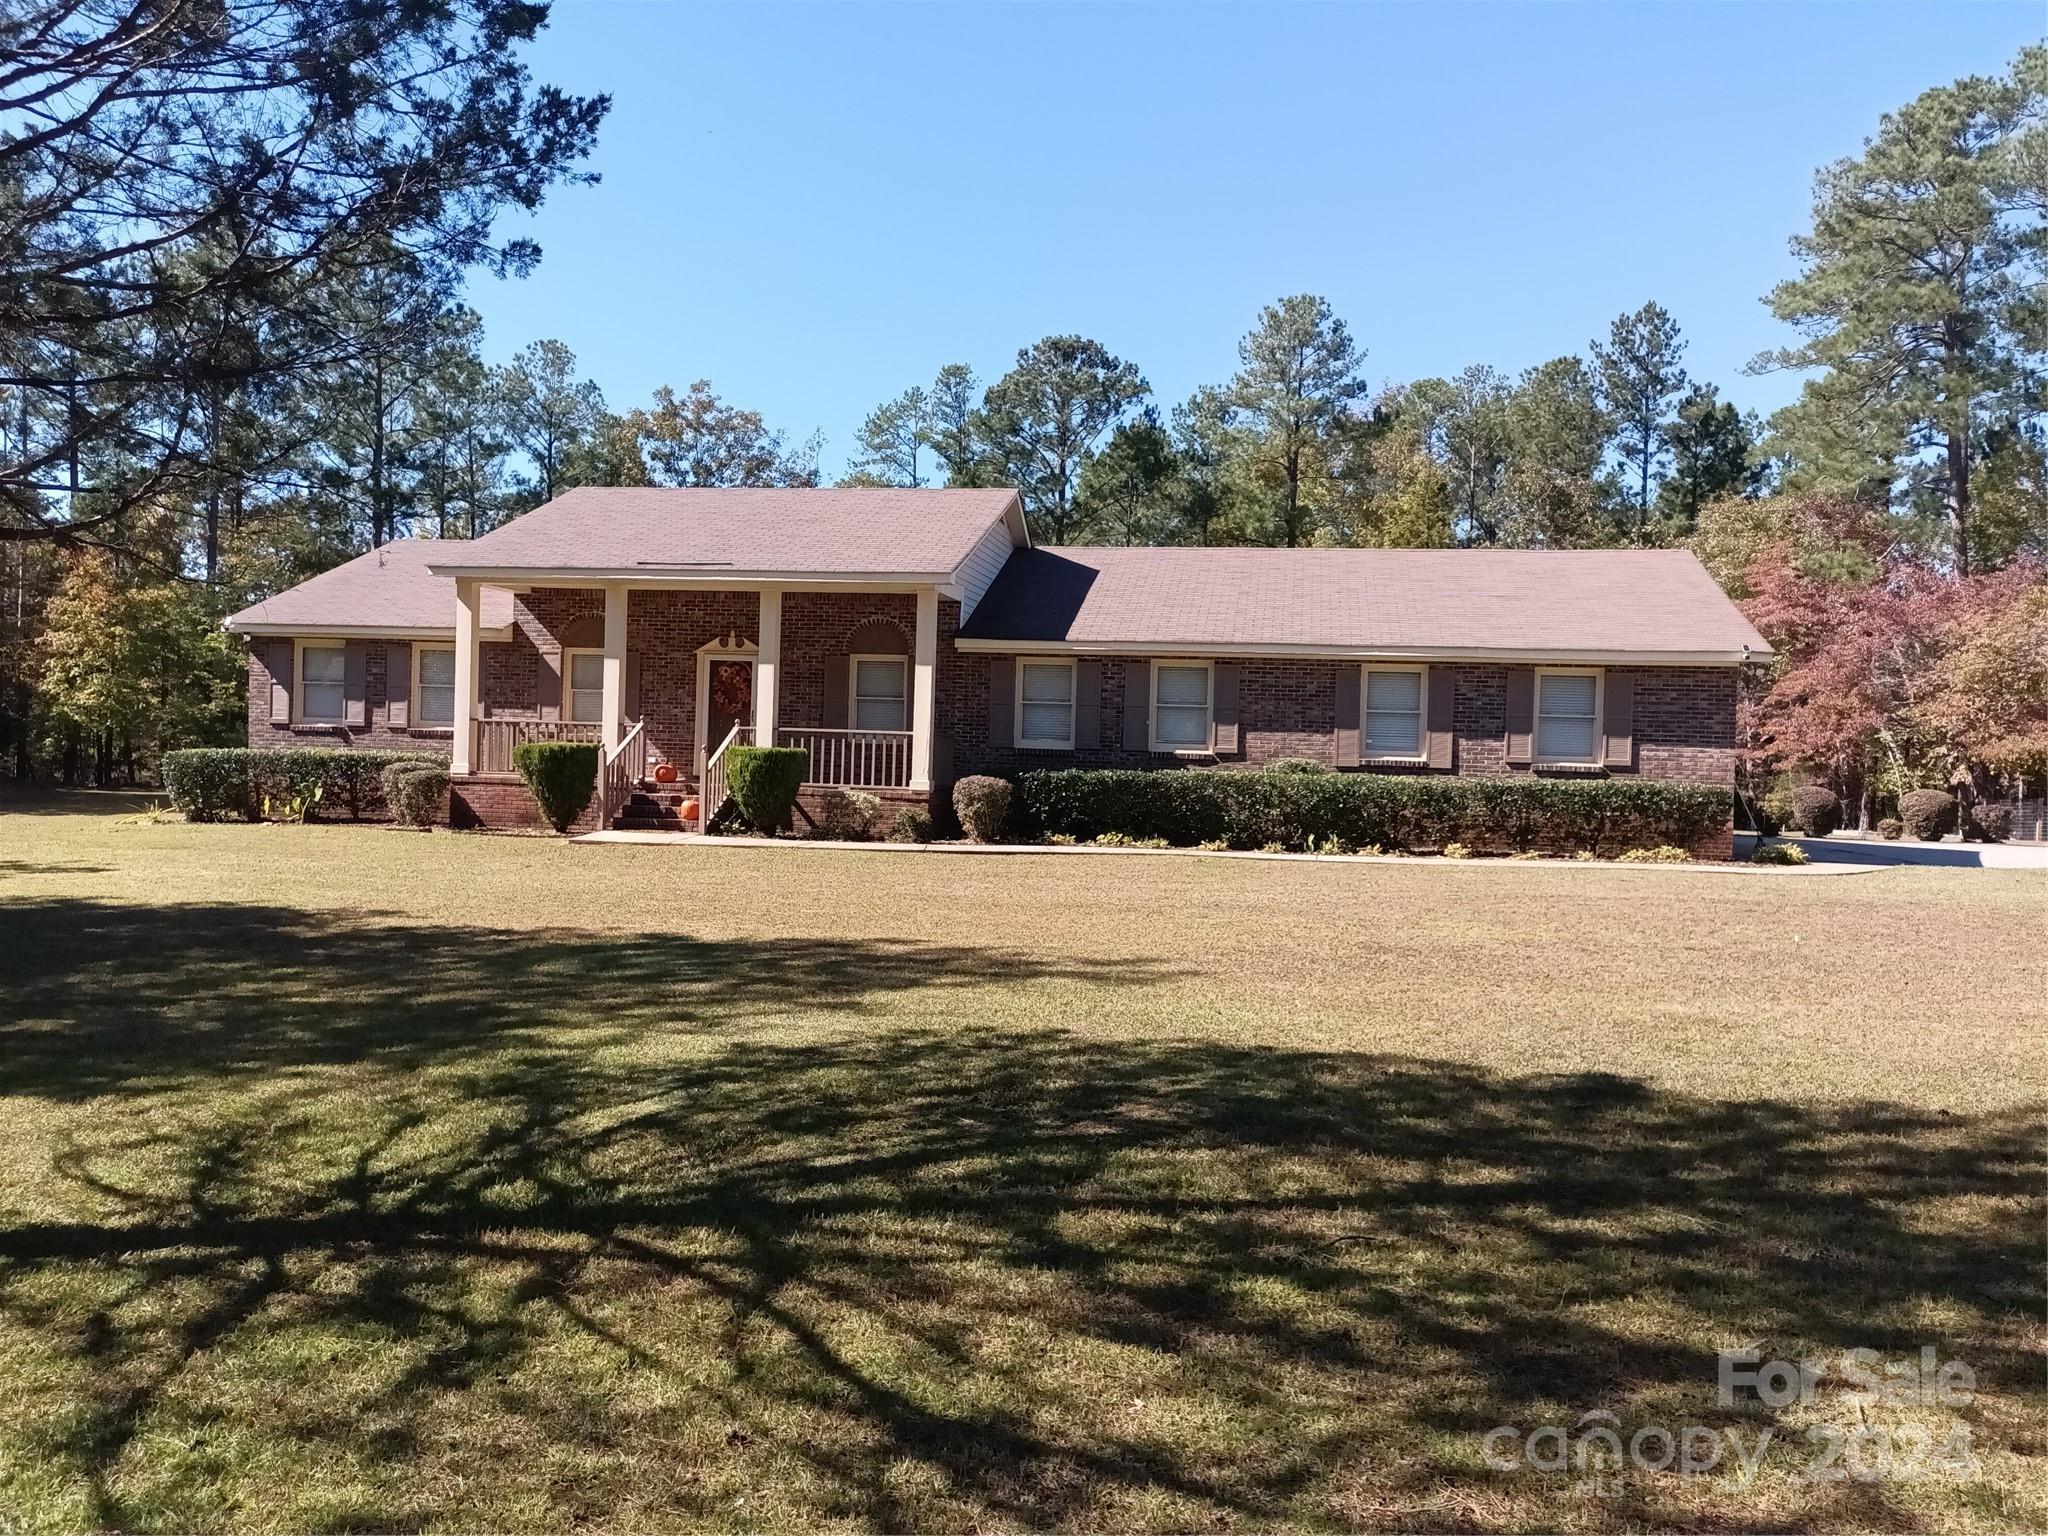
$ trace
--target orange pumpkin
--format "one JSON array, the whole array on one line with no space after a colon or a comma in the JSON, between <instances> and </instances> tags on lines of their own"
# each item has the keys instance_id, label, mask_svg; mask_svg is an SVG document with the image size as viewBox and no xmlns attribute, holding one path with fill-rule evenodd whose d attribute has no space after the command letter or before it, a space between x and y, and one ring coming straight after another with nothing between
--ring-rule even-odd
<instances>
[{"instance_id":1,"label":"orange pumpkin","mask_svg":"<svg viewBox=\"0 0 2048 1536\"><path fill-rule=\"evenodd\" d=\"M679 808L679 818L685 821L693 822L698 818L700 811L700 801L695 796L685 799Z\"/></svg>"},{"instance_id":2,"label":"orange pumpkin","mask_svg":"<svg viewBox=\"0 0 2048 1536\"><path fill-rule=\"evenodd\" d=\"M678 776L675 766L671 763L664 761L657 765L654 771L655 782L666 784L675 782Z\"/></svg>"}]
</instances>

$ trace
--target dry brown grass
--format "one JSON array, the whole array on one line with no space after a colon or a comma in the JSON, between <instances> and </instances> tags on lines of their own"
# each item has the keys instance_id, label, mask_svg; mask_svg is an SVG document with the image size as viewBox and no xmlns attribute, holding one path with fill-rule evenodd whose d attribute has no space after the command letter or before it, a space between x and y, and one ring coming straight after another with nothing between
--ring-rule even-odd
<instances>
[{"instance_id":1,"label":"dry brown grass","mask_svg":"<svg viewBox=\"0 0 2048 1536\"><path fill-rule=\"evenodd\" d=\"M1822 879L1609 871L618 848L346 828L153 826L117 816L6 816L0 884L0 1507L26 1528L1145 1527L2006 1529L2045 1522L2040 1249L2044 884L2038 876L1929 869ZM1755 1480L1634 1473L1613 1498L1575 1496L1572 1476L1487 1468L1479 1442L1496 1423L1767 1424L1714 1404L1715 1350L1750 1343L1800 1355L1937 1346L1977 1367L1976 1479L1806 1485L1789 1442ZM1836 1385L1776 1421L1786 1437L1853 1411Z\"/></svg>"}]
</instances>

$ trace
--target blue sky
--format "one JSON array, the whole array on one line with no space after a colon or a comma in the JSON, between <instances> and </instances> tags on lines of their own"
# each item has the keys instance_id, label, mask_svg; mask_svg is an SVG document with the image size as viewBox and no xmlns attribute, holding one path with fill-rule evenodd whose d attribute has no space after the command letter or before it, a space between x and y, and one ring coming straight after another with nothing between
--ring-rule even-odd
<instances>
[{"instance_id":1,"label":"blue sky","mask_svg":"<svg viewBox=\"0 0 2048 1536\"><path fill-rule=\"evenodd\" d=\"M537 78L614 98L593 163L601 185L557 190L537 216L506 224L541 241L545 261L527 280L472 282L495 361L542 335L565 340L617 409L701 376L796 439L822 429L827 472L838 472L867 409L956 360L990 379L1040 335L1087 333L1143 368L1163 404L1227 377L1259 305L1288 292L1323 293L1351 327L1376 385L1487 363L1511 371L1585 346L1618 313L1657 298L1685 329L1690 370L1744 406L1768 410L1797 393L1793 380L1742 376L1748 358L1786 338L1759 301L1793 267L1786 240L1805 227L1814 169L1857 148L1884 111L1960 74L1996 72L2043 29L2040 3L1913 5L743 5L563 0L531 59Z\"/></svg>"}]
</instances>

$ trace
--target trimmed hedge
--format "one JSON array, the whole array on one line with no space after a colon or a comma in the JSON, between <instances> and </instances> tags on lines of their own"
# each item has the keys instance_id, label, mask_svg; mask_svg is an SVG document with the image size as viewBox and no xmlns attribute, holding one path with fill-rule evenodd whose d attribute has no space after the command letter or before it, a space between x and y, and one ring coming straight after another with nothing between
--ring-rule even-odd
<instances>
[{"instance_id":1,"label":"trimmed hedge","mask_svg":"<svg viewBox=\"0 0 2048 1536\"><path fill-rule=\"evenodd\" d=\"M191 820L258 819L265 797L281 802L303 799L320 810L345 812L352 820L388 810L380 778L385 768L401 762L446 767L446 758L437 754L332 747L275 749L225 748L186 749L165 753L162 768L165 786L174 806Z\"/></svg>"},{"instance_id":2,"label":"trimmed hedge","mask_svg":"<svg viewBox=\"0 0 2048 1536\"><path fill-rule=\"evenodd\" d=\"M1789 811L1786 821L1801 834L1825 838L1839 828L1841 815L1841 805L1837 796L1823 785L1802 785L1787 792L1785 796Z\"/></svg>"},{"instance_id":3,"label":"trimmed hedge","mask_svg":"<svg viewBox=\"0 0 2048 1536\"><path fill-rule=\"evenodd\" d=\"M382 792L395 820L404 826L429 829L441 822L450 781L448 765L440 762L398 762L385 767L381 776Z\"/></svg>"},{"instance_id":4,"label":"trimmed hedge","mask_svg":"<svg viewBox=\"0 0 2048 1536\"><path fill-rule=\"evenodd\" d=\"M1229 770L1053 770L1022 775L1017 781L1012 814L1027 833L1089 840L1112 834L1188 847L1217 841L1239 849L1281 848L1304 850L1337 842L1394 849L1440 849L1454 842L1485 851L1521 852L1536 848L1594 853L1631 846L1690 845L1728 826L1733 799L1729 790L1648 781L1431 777Z\"/></svg>"},{"instance_id":5,"label":"trimmed hedge","mask_svg":"<svg viewBox=\"0 0 2048 1536\"><path fill-rule=\"evenodd\" d=\"M1009 816L1013 791L1009 782L998 777L975 775L958 779L953 790L953 803L956 816L971 841L987 844L1000 841Z\"/></svg>"},{"instance_id":6,"label":"trimmed hedge","mask_svg":"<svg viewBox=\"0 0 2048 1536\"><path fill-rule=\"evenodd\" d=\"M1972 834L1980 841L1987 843L2003 842L2009 840L2013 818L2011 805L2000 802L1980 802L1972 808L1970 822Z\"/></svg>"},{"instance_id":7,"label":"trimmed hedge","mask_svg":"<svg viewBox=\"0 0 2048 1536\"><path fill-rule=\"evenodd\" d=\"M1899 817L1908 833L1918 841L1939 841L1956 827L1957 805L1954 796L1941 789L1926 788L1909 791L1899 797Z\"/></svg>"},{"instance_id":8,"label":"trimmed hedge","mask_svg":"<svg viewBox=\"0 0 2048 1536\"><path fill-rule=\"evenodd\" d=\"M600 749L595 742L540 741L519 743L513 748L513 764L535 797L543 815L558 833L565 833L588 806L595 793Z\"/></svg>"},{"instance_id":9,"label":"trimmed hedge","mask_svg":"<svg viewBox=\"0 0 2048 1536\"><path fill-rule=\"evenodd\" d=\"M757 832L770 835L786 827L809 767L809 752L800 748L753 746L733 746L726 754L727 784L742 817Z\"/></svg>"}]
</instances>

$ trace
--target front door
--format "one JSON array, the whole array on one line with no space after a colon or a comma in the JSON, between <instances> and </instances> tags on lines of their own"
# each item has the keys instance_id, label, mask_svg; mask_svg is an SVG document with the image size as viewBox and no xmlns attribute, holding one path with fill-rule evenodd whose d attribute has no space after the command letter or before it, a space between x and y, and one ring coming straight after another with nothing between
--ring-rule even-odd
<instances>
[{"instance_id":1,"label":"front door","mask_svg":"<svg viewBox=\"0 0 2048 1536\"><path fill-rule=\"evenodd\" d=\"M753 689L754 665L751 659L713 658L708 666L706 722L703 750L706 755L716 750L736 724L750 723L753 718Z\"/></svg>"}]
</instances>

